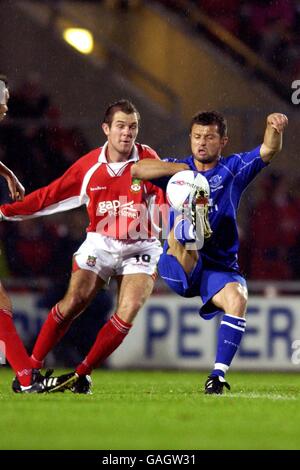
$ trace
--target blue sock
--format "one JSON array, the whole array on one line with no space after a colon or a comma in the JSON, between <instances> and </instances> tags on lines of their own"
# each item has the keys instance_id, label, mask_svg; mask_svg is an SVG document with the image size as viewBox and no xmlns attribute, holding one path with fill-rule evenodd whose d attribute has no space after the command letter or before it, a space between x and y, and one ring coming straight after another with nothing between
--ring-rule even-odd
<instances>
[{"instance_id":1,"label":"blue sock","mask_svg":"<svg viewBox=\"0 0 300 470\"><path fill-rule=\"evenodd\" d=\"M192 243L196 241L196 239L194 229L192 223L187 219L185 218L181 218L174 226L174 235L175 239L183 245L187 243Z\"/></svg>"},{"instance_id":2,"label":"blue sock","mask_svg":"<svg viewBox=\"0 0 300 470\"><path fill-rule=\"evenodd\" d=\"M224 377L237 351L244 333L246 325L246 319L227 314L224 315L219 328L216 359L214 369L210 375L220 375Z\"/></svg>"}]
</instances>

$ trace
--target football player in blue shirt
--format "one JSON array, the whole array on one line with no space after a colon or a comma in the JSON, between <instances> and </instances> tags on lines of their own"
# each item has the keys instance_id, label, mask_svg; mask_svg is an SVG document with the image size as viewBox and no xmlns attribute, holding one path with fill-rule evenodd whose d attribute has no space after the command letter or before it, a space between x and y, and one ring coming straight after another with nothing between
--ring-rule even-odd
<instances>
[{"instance_id":1,"label":"football player in blue shirt","mask_svg":"<svg viewBox=\"0 0 300 470\"><path fill-rule=\"evenodd\" d=\"M164 161L145 159L132 167L132 175L137 178L150 180L164 189L171 176L182 170L191 170L201 173L209 181L210 195L206 202L204 191L195 193L188 217L179 215L170 225L171 229L158 265L160 274L170 288L183 297L201 296L203 303L199 314L205 319L209 319L220 313L224 314L218 331L217 351L214 367L205 384L205 394L222 394L224 386L230 388L224 377L239 347L246 325L245 317L247 302L247 287L245 279L239 271L237 255L239 246L236 216L239 202L244 190L260 171L267 166L274 156L282 147L282 134L288 122L287 116L278 112L268 115L263 142L260 146L248 152L237 153L224 158L221 154L228 140L226 120L219 112L211 112L200 112L193 117L190 128L190 135L192 155L182 160L168 159Z\"/></svg>"}]
</instances>

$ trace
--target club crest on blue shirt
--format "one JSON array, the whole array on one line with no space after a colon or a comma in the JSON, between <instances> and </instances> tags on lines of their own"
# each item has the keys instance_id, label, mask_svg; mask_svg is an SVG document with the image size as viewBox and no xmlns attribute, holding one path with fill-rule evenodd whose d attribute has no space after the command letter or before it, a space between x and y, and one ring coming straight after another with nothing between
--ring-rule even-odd
<instances>
[{"instance_id":1,"label":"club crest on blue shirt","mask_svg":"<svg viewBox=\"0 0 300 470\"><path fill-rule=\"evenodd\" d=\"M131 184L130 191L135 193L140 191L141 189L141 180L137 178L133 178L131 182Z\"/></svg>"},{"instance_id":2,"label":"club crest on blue shirt","mask_svg":"<svg viewBox=\"0 0 300 470\"><path fill-rule=\"evenodd\" d=\"M88 255L88 257L86 261L86 264L90 267L94 267L96 265L96 261L97 257Z\"/></svg>"},{"instance_id":3,"label":"club crest on blue shirt","mask_svg":"<svg viewBox=\"0 0 300 470\"><path fill-rule=\"evenodd\" d=\"M222 176L218 175L216 175L212 177L209 181L211 188L214 189L218 187L222 182Z\"/></svg>"}]
</instances>

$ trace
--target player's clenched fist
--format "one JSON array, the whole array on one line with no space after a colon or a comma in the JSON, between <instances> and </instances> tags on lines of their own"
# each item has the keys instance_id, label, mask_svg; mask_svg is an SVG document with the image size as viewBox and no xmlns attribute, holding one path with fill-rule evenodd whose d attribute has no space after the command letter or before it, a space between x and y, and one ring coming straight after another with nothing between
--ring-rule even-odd
<instances>
[{"instance_id":1,"label":"player's clenched fist","mask_svg":"<svg viewBox=\"0 0 300 470\"><path fill-rule=\"evenodd\" d=\"M24 199L25 191L25 189L16 176L11 172L6 176L4 177L6 178L9 189L10 197L15 201L20 201Z\"/></svg>"},{"instance_id":2,"label":"player's clenched fist","mask_svg":"<svg viewBox=\"0 0 300 470\"><path fill-rule=\"evenodd\" d=\"M288 119L286 115L281 113L273 113L267 116L267 125L272 127L274 129L279 133L283 132L288 123Z\"/></svg>"}]
</instances>

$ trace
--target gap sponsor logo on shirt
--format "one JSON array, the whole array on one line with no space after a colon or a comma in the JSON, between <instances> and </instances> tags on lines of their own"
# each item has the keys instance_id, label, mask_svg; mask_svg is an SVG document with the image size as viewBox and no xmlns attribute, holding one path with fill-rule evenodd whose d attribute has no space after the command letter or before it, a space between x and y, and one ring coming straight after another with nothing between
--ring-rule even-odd
<instances>
[{"instance_id":1,"label":"gap sponsor logo on shirt","mask_svg":"<svg viewBox=\"0 0 300 470\"><path fill-rule=\"evenodd\" d=\"M139 215L137 210L134 206L133 208L134 202L133 200L129 202L124 202L120 200L114 200L110 201L103 201L99 202L98 206L97 215L103 215L107 214L110 216L124 216L135 219ZM126 197L124 201L127 201Z\"/></svg>"}]
</instances>

